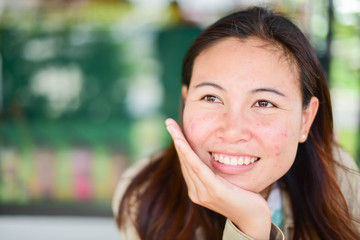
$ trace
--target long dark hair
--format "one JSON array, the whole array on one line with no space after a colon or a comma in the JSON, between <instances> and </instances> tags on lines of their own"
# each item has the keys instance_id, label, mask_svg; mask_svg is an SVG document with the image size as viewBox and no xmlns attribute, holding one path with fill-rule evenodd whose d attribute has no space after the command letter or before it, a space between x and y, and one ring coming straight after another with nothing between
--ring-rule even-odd
<instances>
[{"instance_id":1,"label":"long dark hair","mask_svg":"<svg viewBox=\"0 0 360 240\"><path fill-rule=\"evenodd\" d=\"M243 39L254 37L262 40L280 49L295 65L298 72L304 108L308 105L312 96L318 97L320 104L318 112L309 133L309 137L305 143L299 144L298 151L293 166L279 181L284 185L290 196L295 224L294 239L355 239L359 236L336 179L335 167L337 163L333 156L333 149L336 144L333 137L333 126L331 102L327 82L319 62L309 42L297 26L281 15L259 7L255 7L226 16L215 23L202 32L187 52L183 63L182 84L188 86L191 80L193 64L197 56L203 51L219 41L229 37ZM187 195L187 188L183 178L175 149L172 144L160 158L150 164L135 177L127 189L121 202L117 219L119 226L125 225L127 215L132 204L136 204L137 211L134 224L141 239L195 239L198 231L207 239L221 239L225 221L224 217L192 202ZM132 202L135 195L136 203Z\"/></svg>"}]
</instances>

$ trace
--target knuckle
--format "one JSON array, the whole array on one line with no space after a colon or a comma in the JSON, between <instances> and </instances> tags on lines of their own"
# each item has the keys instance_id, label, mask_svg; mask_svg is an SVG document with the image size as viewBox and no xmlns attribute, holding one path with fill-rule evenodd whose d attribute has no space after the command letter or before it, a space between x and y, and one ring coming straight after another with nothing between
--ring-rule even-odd
<instances>
[{"instance_id":1,"label":"knuckle","mask_svg":"<svg viewBox=\"0 0 360 240\"><path fill-rule=\"evenodd\" d=\"M196 198L198 204L199 204L203 206L211 206L213 202L213 201L210 196L206 193L202 193L202 194L199 193Z\"/></svg>"},{"instance_id":2,"label":"knuckle","mask_svg":"<svg viewBox=\"0 0 360 240\"><path fill-rule=\"evenodd\" d=\"M201 171L201 169L197 166L192 166L192 171L197 175L199 175Z\"/></svg>"},{"instance_id":3,"label":"knuckle","mask_svg":"<svg viewBox=\"0 0 360 240\"><path fill-rule=\"evenodd\" d=\"M191 193L188 194L191 201L197 204L200 204L200 202L196 195Z\"/></svg>"}]
</instances>

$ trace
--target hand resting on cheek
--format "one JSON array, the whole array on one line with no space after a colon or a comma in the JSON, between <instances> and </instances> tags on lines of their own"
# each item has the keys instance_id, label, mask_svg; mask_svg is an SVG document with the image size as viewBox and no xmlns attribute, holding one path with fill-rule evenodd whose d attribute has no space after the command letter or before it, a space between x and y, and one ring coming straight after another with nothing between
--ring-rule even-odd
<instances>
[{"instance_id":1,"label":"hand resting on cheek","mask_svg":"<svg viewBox=\"0 0 360 240\"><path fill-rule=\"evenodd\" d=\"M188 188L188 193L191 200L195 203L219 213L232 221L242 232L255 239L269 239L271 227L271 221L270 210L265 199L259 194L244 190L232 184L220 176L214 174L214 172L205 164L201 160L192 149L185 138L178 124L172 119L166 119L166 126L175 144L181 166L182 173Z\"/></svg>"}]
</instances>

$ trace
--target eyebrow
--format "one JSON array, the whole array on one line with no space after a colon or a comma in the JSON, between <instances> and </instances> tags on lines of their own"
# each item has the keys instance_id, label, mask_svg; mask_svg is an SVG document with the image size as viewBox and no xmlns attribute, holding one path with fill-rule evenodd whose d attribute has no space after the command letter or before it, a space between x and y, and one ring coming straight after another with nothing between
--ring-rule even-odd
<instances>
[{"instance_id":1,"label":"eyebrow","mask_svg":"<svg viewBox=\"0 0 360 240\"><path fill-rule=\"evenodd\" d=\"M287 96L278 90L273 88L267 87L269 88L258 88L251 91L250 92L250 93L267 92L273 93L280 96L285 97ZM219 89L223 91L227 91L223 87L215 83L211 82L202 82L196 85L195 84L195 88L203 87L208 86L210 86Z\"/></svg>"},{"instance_id":2,"label":"eyebrow","mask_svg":"<svg viewBox=\"0 0 360 240\"><path fill-rule=\"evenodd\" d=\"M278 90L273 88L257 88L259 89L255 89L251 91L251 93L264 92L268 92L276 94L283 97L285 97L287 96Z\"/></svg>"},{"instance_id":3,"label":"eyebrow","mask_svg":"<svg viewBox=\"0 0 360 240\"><path fill-rule=\"evenodd\" d=\"M195 88L203 87L205 86L209 86L219 89L223 91L226 91L223 87L215 83L211 82L202 82L200 83L196 85L195 84Z\"/></svg>"}]
</instances>

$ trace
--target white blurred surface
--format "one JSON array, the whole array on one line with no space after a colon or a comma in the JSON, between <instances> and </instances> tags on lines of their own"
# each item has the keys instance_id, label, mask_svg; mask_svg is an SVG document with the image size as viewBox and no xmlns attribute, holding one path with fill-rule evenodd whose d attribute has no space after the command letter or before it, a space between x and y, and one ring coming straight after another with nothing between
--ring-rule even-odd
<instances>
[{"instance_id":1,"label":"white blurred surface","mask_svg":"<svg viewBox=\"0 0 360 240\"><path fill-rule=\"evenodd\" d=\"M48 239L55 240L74 239L79 240L83 239L90 240L100 239L113 240L120 240L120 238L115 222L113 218L99 217L68 217L56 216L52 217L36 216L0 216L0 240L19 240L24 239L31 240L35 239L37 240Z\"/></svg>"}]
</instances>

